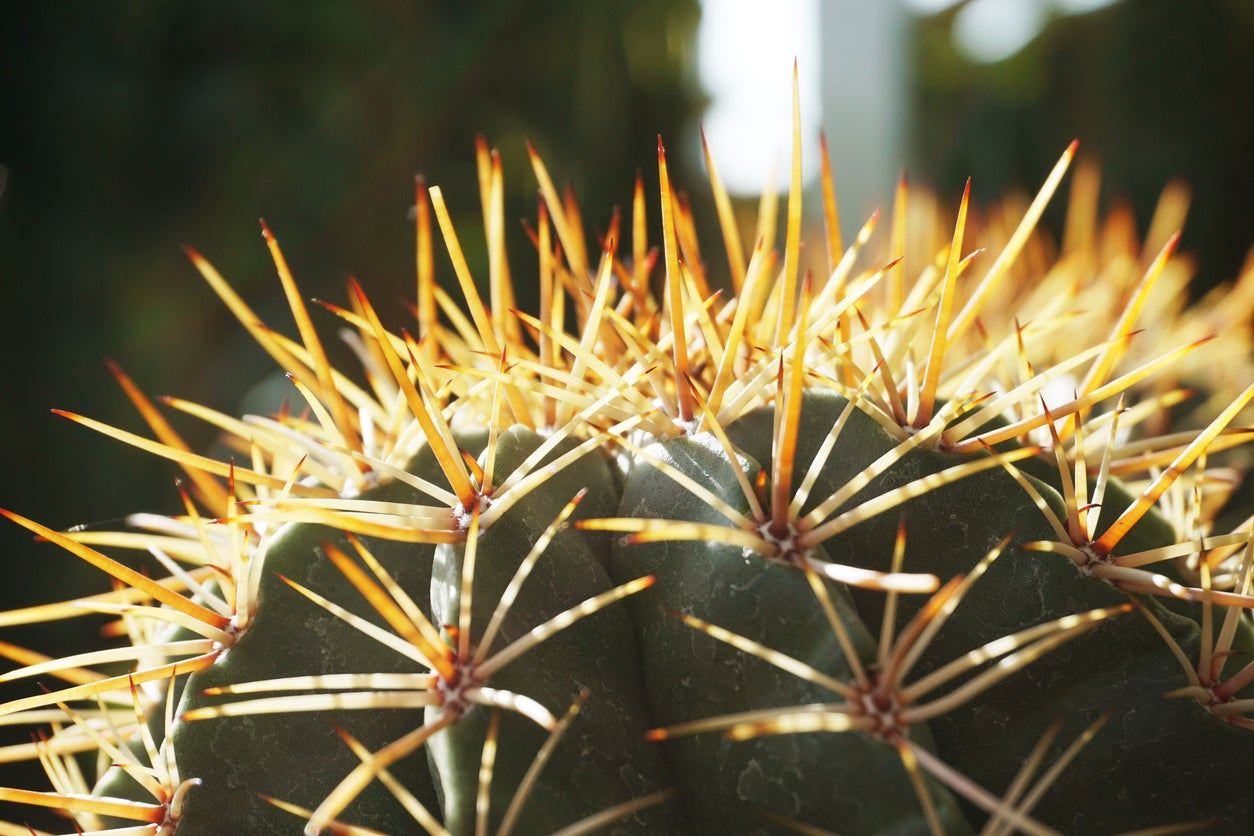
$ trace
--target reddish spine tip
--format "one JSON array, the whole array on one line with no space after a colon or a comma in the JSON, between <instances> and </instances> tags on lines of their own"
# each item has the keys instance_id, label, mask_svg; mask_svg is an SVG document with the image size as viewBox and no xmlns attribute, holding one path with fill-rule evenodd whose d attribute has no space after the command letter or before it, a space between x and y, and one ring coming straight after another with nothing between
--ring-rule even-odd
<instances>
[{"instance_id":1,"label":"reddish spine tip","mask_svg":"<svg viewBox=\"0 0 1254 836\"><path fill-rule=\"evenodd\" d=\"M347 279L348 288L359 301L365 301L365 296L364 291L358 281L354 277L350 276Z\"/></svg>"},{"instance_id":2,"label":"reddish spine tip","mask_svg":"<svg viewBox=\"0 0 1254 836\"><path fill-rule=\"evenodd\" d=\"M1079 146L1080 142L1078 138L1072 140L1068 147L1066 152L1068 156L1074 156Z\"/></svg>"},{"instance_id":3,"label":"reddish spine tip","mask_svg":"<svg viewBox=\"0 0 1254 836\"><path fill-rule=\"evenodd\" d=\"M273 240L273 234L264 218L259 218L259 222L262 232L263 238L268 242Z\"/></svg>"}]
</instances>

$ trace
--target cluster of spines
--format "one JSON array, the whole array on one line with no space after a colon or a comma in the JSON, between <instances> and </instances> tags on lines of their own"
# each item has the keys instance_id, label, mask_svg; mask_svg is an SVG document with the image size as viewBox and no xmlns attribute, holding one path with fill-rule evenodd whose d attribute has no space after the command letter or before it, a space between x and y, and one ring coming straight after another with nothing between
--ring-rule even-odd
<instances>
[{"instance_id":1,"label":"cluster of spines","mask_svg":"<svg viewBox=\"0 0 1254 836\"><path fill-rule=\"evenodd\" d=\"M239 419L171 397L164 403L219 427L248 467L194 454L146 395L115 366L118 381L156 436L152 440L69 413L59 414L180 464L188 476L184 516L134 516L134 530L59 532L10 512L5 516L110 574L120 589L89 599L9 613L3 623L19 624L96 612L112 614L133 645L50 660L18 647L3 650L24 665L5 679L51 674L71 686L0 706L18 721L47 724L56 705L68 719L36 744L8 748L6 758L42 758L57 791L40 797L14 790L6 798L138 821L136 833L172 828L186 784L140 718L118 719L151 703L177 676L213 664L250 626L269 540L284 522L314 522L365 536L429 543L464 542L471 557L477 532L581 456L602 448L649 461L639 440L710 432L737 465L725 427L754 407L775 404L772 472L735 476L750 513L739 512L681 473L666 473L733 523L729 526L624 518L583 521L582 529L628 532L633 542L700 540L735 545L802 570L822 600L819 576L888 593L936 593L929 620L897 641L927 634L980 571L941 588L933 575L876 572L807 558L810 548L910 499L987 468L1006 468L1031 497L1059 536L1028 547L1063 553L1085 571L1126 590L1201 604L1205 640L1196 664L1176 647L1188 682L1179 690L1237 725L1248 725L1246 701L1232 699L1254 676L1254 666L1224 674L1237 623L1251 603L1249 521L1231 533L1209 533L1206 491L1226 484L1207 475L1204 458L1249 440L1250 430L1228 429L1254 396L1254 388L1228 395L1218 417L1202 432L1127 436L1183 397L1181 386L1157 382L1213 344L1191 332L1198 322L1239 330L1220 304L1182 313L1150 293L1172 263L1178 236L1170 234L1121 301L1109 330L1085 351L1069 351L1059 333L1081 319L1075 306L1106 291L1076 265L1095 248L1074 197L1062 258L1040 284L1054 293L1025 323L993 307L1076 152L1069 146L990 267L958 305L960 279L980 252L964 254L970 185L964 192L952 236L908 283L908 185L898 185L887 261L857 273L876 226L874 215L844 249L824 144L825 283L802 274L799 134L795 134L782 263L776 273L775 196L764 196L757 241L747 262L734 214L704 146L735 297L711 291L688 204L673 192L660 141L662 255L647 246L644 188L638 180L633 198L631 259L620 258L616 215L594 269L576 203L560 193L532 148L542 199L532 237L539 255L540 315L518 312L504 246L501 159L481 142L477 156L489 254L489 301L480 296L439 188L417 192L417 335L389 333L357 282L350 282L349 307L324 305L351 325L349 342L363 362L365 386L332 367L274 234L262 227L300 336L294 341L267 327L202 257L188 250L199 272L292 380L302 411ZM396 631L392 641L434 672L434 679L336 682L327 695L271 698L270 709L432 704L461 663L491 664L486 645L471 649L468 623L443 636L360 549L370 575L332 546L325 553ZM845 488L803 514L823 457L796 471L795 452L802 395L809 386L844 392L850 400L821 454L828 455L855 406L900 441ZM120 750L139 738L149 757L114 759L153 793L154 802L107 808L80 796L86 785L71 765L74 753ZM1009 442L1021 445L955 466L840 512L861 489L916 447L971 454ZM386 766L443 727L437 722L387 753L366 751L344 734L363 766L316 812L313 827L328 826L363 782L378 779L403 796ZM1180 544L1111 558L1111 550L1143 514L1163 505L1175 508ZM549 438L511 474L493 473L495 438L510 423L546 430ZM1037 634L999 639L1022 664L1114 612L1102 611ZM1016 467L1039 453L1054 458L1067 507L1061 519ZM1128 508L1099 536L1094 516L1110 476L1147 480ZM823 675L689 615L688 625L807 677ZM998 827L1027 821L1030 769L990 811ZM466 313L435 282L433 213L464 298ZM909 746L901 754L986 808L991 796ZM436 504L383 503L357 497L372 484L392 479L403 481ZM155 581L94 548L142 548L170 572ZM550 632L651 584L642 578L553 619ZM1157 354L1138 353L1137 326L1189 336L1177 348ZM405 472L402 465L422 445L433 451L447 487ZM522 695L493 695L558 736L563 722ZM453 432L475 424L490 429L484 465L460 450ZM805 729L783 715L731 726L734 735ZM1151 563L1184 560L1196 577L1192 586L1144 569ZM864 726L848 711L832 710L807 722ZM881 668L899 653L886 618L880 643ZM338 616L346 611L309 589L294 587ZM94 669L122 661L134 671L109 677ZM1173 499L1191 466L1192 497ZM189 629L198 638L168 641L169 628ZM663 292L650 291L656 264L663 265ZM523 566L533 566L547 542L542 538ZM1090 492L1093 450L1103 450ZM1215 636L1214 605L1227 606ZM1179 212L1174 192L1160 215ZM1236 289L1248 296L1252 270ZM1149 239L1163 237L1158 218Z\"/></svg>"}]
</instances>

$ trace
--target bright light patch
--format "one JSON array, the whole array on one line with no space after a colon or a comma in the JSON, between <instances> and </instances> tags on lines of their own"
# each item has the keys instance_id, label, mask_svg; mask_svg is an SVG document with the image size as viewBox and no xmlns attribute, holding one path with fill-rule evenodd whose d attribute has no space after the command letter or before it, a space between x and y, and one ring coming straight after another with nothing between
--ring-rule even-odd
<instances>
[{"instance_id":1,"label":"bright light patch","mask_svg":"<svg viewBox=\"0 0 1254 836\"><path fill-rule=\"evenodd\" d=\"M930 15L937 14L946 10L955 5L960 0L904 0L904 5L912 12L919 15Z\"/></svg>"},{"instance_id":2,"label":"bright light patch","mask_svg":"<svg viewBox=\"0 0 1254 836\"><path fill-rule=\"evenodd\" d=\"M760 194L773 169L777 171L784 188L791 137L791 73L796 58L800 84L803 149L803 176L809 180L817 171L817 138L820 122L819 0L776 0L770 4L751 0L704 0L698 36L698 67L700 80L711 101L702 120L719 173L730 193L745 195Z\"/></svg>"},{"instance_id":3,"label":"bright light patch","mask_svg":"<svg viewBox=\"0 0 1254 836\"><path fill-rule=\"evenodd\" d=\"M953 36L956 47L970 60L980 63L994 63L1014 55L1039 34L1046 22L1046 7L1038 0L973 0L957 12L953 25Z\"/></svg>"},{"instance_id":4,"label":"bright light patch","mask_svg":"<svg viewBox=\"0 0 1254 836\"><path fill-rule=\"evenodd\" d=\"M1115 4L1119 0L1052 0L1054 5L1061 11L1067 14L1081 14L1098 10Z\"/></svg>"},{"instance_id":5,"label":"bright light patch","mask_svg":"<svg viewBox=\"0 0 1254 836\"><path fill-rule=\"evenodd\" d=\"M1040 390L1039 396L1046 408L1056 411L1078 397L1079 380L1070 375L1063 375L1058 378L1046 381Z\"/></svg>"}]
</instances>

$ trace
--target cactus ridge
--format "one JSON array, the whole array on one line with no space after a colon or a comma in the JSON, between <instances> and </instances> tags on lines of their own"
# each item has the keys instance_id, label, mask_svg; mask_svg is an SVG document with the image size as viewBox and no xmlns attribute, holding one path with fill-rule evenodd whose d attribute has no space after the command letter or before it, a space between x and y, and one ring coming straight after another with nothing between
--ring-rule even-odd
<instances>
[{"instance_id":1,"label":"cactus ridge","mask_svg":"<svg viewBox=\"0 0 1254 836\"><path fill-rule=\"evenodd\" d=\"M535 149L528 149L542 196L531 235L538 257L539 312L519 311L504 242L500 156L480 147L489 277L482 297L440 189L417 192L418 253L430 253L439 228L464 305L437 285L432 259L418 258L417 336L389 330L359 284L350 280L348 306L320 303L344 324L362 374L334 369L274 233L262 225L299 337L267 327L203 256L188 250L194 267L292 381L292 406L242 419L173 397L162 405L215 426L239 461L195 454L154 402L117 366L110 367L152 437L59 410L68 419L179 465L181 514L133 514L124 530L56 530L10 511L7 518L111 576L113 592L0 614L5 627L102 613L125 644L55 660L5 643L0 652L20 664L0 680L55 679L57 685L0 705L6 723L46 729L35 743L0 746L0 760L40 760L52 790L0 789L0 800L62 810L80 831L136 834L307 833L1052 833L1212 827L1237 834L1254 828L1244 777L1254 768L1254 521L1238 487L1251 440L1249 340L1254 268L1228 290L1239 304L1176 302L1188 270L1160 223L1130 254L1070 223L1057 258L1036 224L1077 154L1070 145L1012 230L972 204L969 180L952 223L932 197L900 187L888 241L875 237L878 213L843 243L828 166L824 164L824 253L801 251L800 129L796 127L782 251L777 253L774 195L764 198L751 258L705 147L733 293L714 290L688 199L678 199L658 140L660 248L650 248L644 183L637 179L627 231L615 212L594 265L576 202L560 195ZM1075 188L1068 217L1088 217L1093 188Z\"/></svg>"}]
</instances>

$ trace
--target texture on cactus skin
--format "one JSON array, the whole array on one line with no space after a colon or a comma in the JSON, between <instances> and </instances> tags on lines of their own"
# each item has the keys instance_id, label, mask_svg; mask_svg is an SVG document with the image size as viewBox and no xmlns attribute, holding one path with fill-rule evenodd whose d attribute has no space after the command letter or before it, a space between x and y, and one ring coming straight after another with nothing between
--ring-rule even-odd
<instances>
[{"instance_id":1,"label":"texture on cactus skin","mask_svg":"<svg viewBox=\"0 0 1254 836\"><path fill-rule=\"evenodd\" d=\"M782 242L777 247L775 195L764 197L751 251L705 151L725 256L701 255L689 202L675 198L660 140L658 201L637 181L627 225L614 213L595 261L581 215L531 151L542 198L530 231L538 263L539 312L519 311L504 243L501 160L482 143L478 156L488 253L487 299L481 296L439 188L417 193L417 327L391 331L355 281L339 316L362 371L334 370L273 233L262 229L294 316L297 338L268 328L201 255L188 251L197 270L293 382L293 402L276 415L236 417L171 397L164 406L214 425L236 457L224 462L192 453L160 409L118 368L113 371L154 437L57 413L182 467L182 515L132 515L125 530L54 530L11 511L4 516L112 576L113 592L1 614L5 626L105 612L129 643L55 660L5 644L19 668L0 677L50 683L0 707L6 723L42 729L36 743L0 747L0 759L42 761L51 790L0 789L0 800L61 809L81 831L138 834L313 833L1107 833L1154 827L1254 831L1247 779L1254 767L1254 572L1247 470L1254 266L1221 296L1181 305L1188 267L1175 253L1183 208L1170 190L1142 248L1118 250L1087 226L1096 189L1074 188L1060 246L1035 227L1077 153L1069 146L1013 230L973 207L969 182L953 220L926 194L900 184L885 235L873 215L846 247L825 158L822 231L802 253L800 131L796 127ZM437 229L453 263L449 281L436 282L433 254ZM137 570L126 553L147 552L164 573Z\"/></svg>"}]
</instances>

